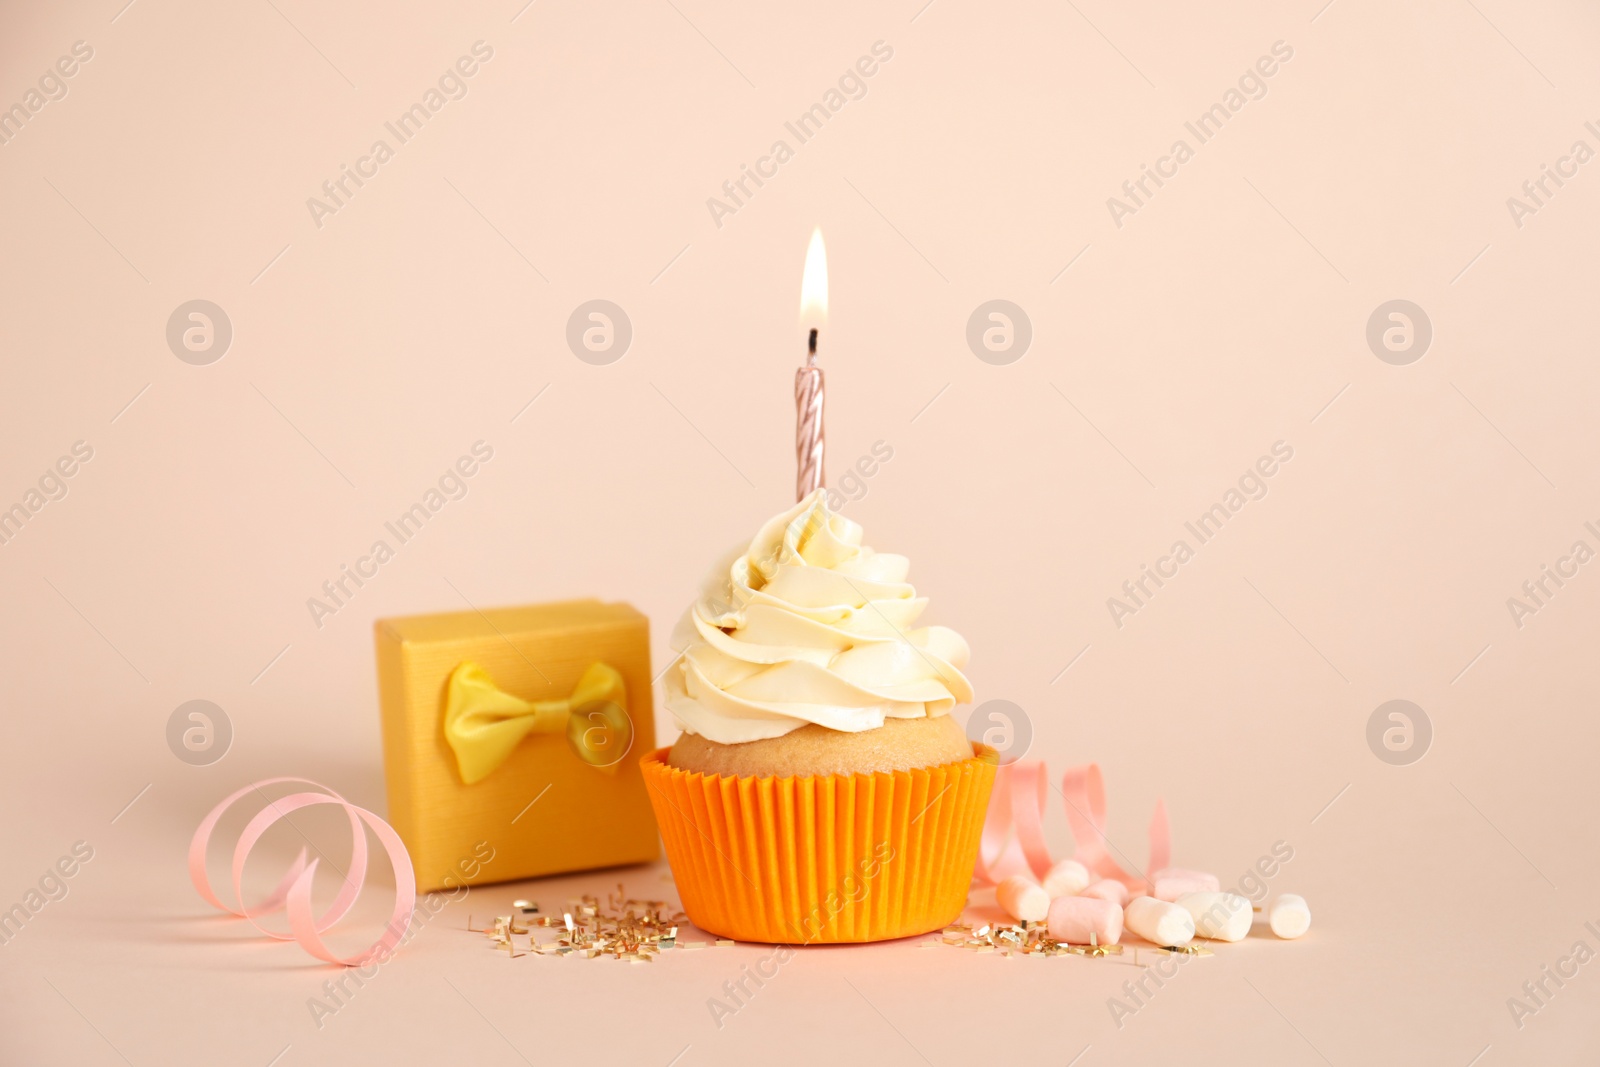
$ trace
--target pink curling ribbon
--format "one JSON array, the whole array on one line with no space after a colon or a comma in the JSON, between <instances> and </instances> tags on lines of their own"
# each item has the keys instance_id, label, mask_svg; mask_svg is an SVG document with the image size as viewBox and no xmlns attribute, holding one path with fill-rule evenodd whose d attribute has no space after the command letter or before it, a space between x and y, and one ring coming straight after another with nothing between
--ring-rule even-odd
<instances>
[{"instance_id":1,"label":"pink curling ribbon","mask_svg":"<svg viewBox=\"0 0 1600 1067\"><path fill-rule=\"evenodd\" d=\"M1043 761L1017 761L998 769L981 840L975 875L979 883L994 884L1019 873L1042 880L1055 862L1044 839L1043 820L1047 804L1048 772ZM1102 775L1097 763L1069 769L1063 778L1061 791L1075 845L1074 857L1099 878L1119 880L1134 894L1150 890L1145 877L1125 870L1111 857L1105 832L1106 802ZM1170 830L1164 801L1158 798L1149 827L1149 872L1168 867L1170 857Z\"/></svg>"},{"instance_id":2,"label":"pink curling ribbon","mask_svg":"<svg viewBox=\"0 0 1600 1067\"><path fill-rule=\"evenodd\" d=\"M313 781L295 777L275 777L249 785L225 797L199 824L189 846L188 864L190 877L201 897L217 908L245 918L265 934L278 940L293 940L318 959L346 966L363 966L375 960L386 960L405 934L415 909L415 876L409 854L395 831L380 817L343 799L338 793ZM318 860L309 861L303 847L273 891L253 907L244 904L242 877L250 851L269 827L299 808L332 803L345 809L354 835L350 867L336 897L320 918L315 917L310 897ZM365 831L369 827L388 855L396 881L395 906L382 936L364 951L345 958L334 954L320 938L352 908L365 883L368 848ZM311 785L324 793L302 792L271 800L247 825L235 846L231 868L233 894L239 905L224 903L216 894L206 869L206 857L211 835L224 812L245 795L267 786L287 782ZM283 908L287 913L289 932L267 929L257 917Z\"/></svg>"}]
</instances>

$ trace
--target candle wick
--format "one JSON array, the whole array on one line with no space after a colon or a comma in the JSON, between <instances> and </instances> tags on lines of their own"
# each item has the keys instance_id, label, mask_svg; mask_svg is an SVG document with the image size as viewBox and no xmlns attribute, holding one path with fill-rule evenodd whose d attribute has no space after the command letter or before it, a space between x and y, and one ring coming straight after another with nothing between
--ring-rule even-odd
<instances>
[{"instance_id":1,"label":"candle wick","mask_svg":"<svg viewBox=\"0 0 1600 1067\"><path fill-rule=\"evenodd\" d=\"M818 329L813 328L809 330L808 349L808 365L815 365L817 347Z\"/></svg>"}]
</instances>

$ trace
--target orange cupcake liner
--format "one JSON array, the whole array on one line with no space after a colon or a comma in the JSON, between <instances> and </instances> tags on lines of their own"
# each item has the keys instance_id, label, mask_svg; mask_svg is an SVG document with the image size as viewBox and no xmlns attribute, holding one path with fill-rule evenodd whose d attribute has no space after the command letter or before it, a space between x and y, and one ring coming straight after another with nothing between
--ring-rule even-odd
<instances>
[{"instance_id":1,"label":"orange cupcake liner","mask_svg":"<svg viewBox=\"0 0 1600 1067\"><path fill-rule=\"evenodd\" d=\"M997 764L995 750L978 744L973 758L907 772L793 777L724 777L670 768L665 747L644 757L640 762L684 909L695 926L726 938L784 944L807 944L878 941L927 933L956 922L965 906Z\"/></svg>"}]
</instances>

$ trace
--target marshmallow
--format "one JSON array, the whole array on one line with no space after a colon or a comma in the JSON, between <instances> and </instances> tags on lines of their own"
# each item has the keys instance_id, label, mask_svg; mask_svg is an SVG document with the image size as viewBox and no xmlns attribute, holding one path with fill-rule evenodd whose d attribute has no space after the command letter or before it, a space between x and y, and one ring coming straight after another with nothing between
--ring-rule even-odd
<instances>
[{"instance_id":1,"label":"marshmallow","mask_svg":"<svg viewBox=\"0 0 1600 1067\"><path fill-rule=\"evenodd\" d=\"M998 904L1007 915L1018 921L1040 921L1046 919L1050 908L1050 897L1044 889L1026 875L1018 874L1007 878L997 885L996 895Z\"/></svg>"},{"instance_id":2,"label":"marshmallow","mask_svg":"<svg viewBox=\"0 0 1600 1067\"><path fill-rule=\"evenodd\" d=\"M1176 903L1190 914L1194 921L1196 936L1206 939L1233 942L1241 940L1248 935L1253 921L1253 908L1247 897L1218 892L1194 892L1179 897Z\"/></svg>"},{"instance_id":3,"label":"marshmallow","mask_svg":"<svg viewBox=\"0 0 1600 1067\"><path fill-rule=\"evenodd\" d=\"M1122 934L1124 921L1121 907L1114 902L1095 897L1079 896L1063 896L1052 901L1049 908L1047 929L1051 937L1062 943L1111 945L1118 942Z\"/></svg>"},{"instance_id":4,"label":"marshmallow","mask_svg":"<svg viewBox=\"0 0 1600 1067\"><path fill-rule=\"evenodd\" d=\"M1051 899L1080 894L1095 878L1082 863L1071 859L1064 859L1054 865L1043 879L1043 887Z\"/></svg>"},{"instance_id":5,"label":"marshmallow","mask_svg":"<svg viewBox=\"0 0 1600 1067\"><path fill-rule=\"evenodd\" d=\"M1303 897L1293 894L1282 894L1272 904L1269 914L1269 922L1272 932L1280 938L1291 939L1300 937L1310 928L1311 916L1307 904Z\"/></svg>"},{"instance_id":6,"label":"marshmallow","mask_svg":"<svg viewBox=\"0 0 1600 1067\"><path fill-rule=\"evenodd\" d=\"M1215 875L1199 871L1169 867L1152 873L1150 879L1152 886L1152 895L1161 900L1172 902L1186 893L1216 892L1220 891L1220 881Z\"/></svg>"},{"instance_id":7,"label":"marshmallow","mask_svg":"<svg viewBox=\"0 0 1600 1067\"><path fill-rule=\"evenodd\" d=\"M1098 898L1113 902L1120 907L1128 901L1128 891L1126 886L1119 881L1112 879L1102 879L1087 886L1078 895Z\"/></svg>"},{"instance_id":8,"label":"marshmallow","mask_svg":"<svg viewBox=\"0 0 1600 1067\"><path fill-rule=\"evenodd\" d=\"M1175 904L1152 897L1138 897L1128 902L1125 911L1125 927L1155 945L1166 947L1183 947L1193 940L1195 933L1195 922L1188 910Z\"/></svg>"}]
</instances>

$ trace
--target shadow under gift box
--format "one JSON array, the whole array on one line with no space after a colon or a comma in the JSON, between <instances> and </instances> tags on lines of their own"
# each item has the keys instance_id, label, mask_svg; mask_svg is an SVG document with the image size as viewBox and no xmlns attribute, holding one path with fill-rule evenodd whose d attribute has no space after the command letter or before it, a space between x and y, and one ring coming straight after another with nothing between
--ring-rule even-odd
<instances>
[{"instance_id":1,"label":"shadow under gift box","mask_svg":"<svg viewBox=\"0 0 1600 1067\"><path fill-rule=\"evenodd\" d=\"M534 606L378 619L375 634L389 820L411 853L419 892L653 861L659 856L659 838L637 755L653 747L655 736L647 617L628 605L586 600ZM465 661L482 666L497 689L529 702L569 699L591 664L605 663L620 674L626 690L625 712L631 723L631 751L606 768L582 760L563 733L529 733L487 777L466 785L444 729L446 695L451 675Z\"/></svg>"}]
</instances>

